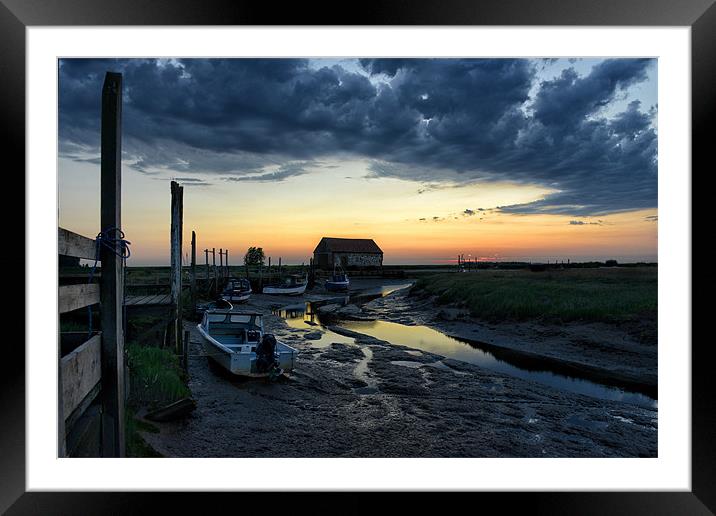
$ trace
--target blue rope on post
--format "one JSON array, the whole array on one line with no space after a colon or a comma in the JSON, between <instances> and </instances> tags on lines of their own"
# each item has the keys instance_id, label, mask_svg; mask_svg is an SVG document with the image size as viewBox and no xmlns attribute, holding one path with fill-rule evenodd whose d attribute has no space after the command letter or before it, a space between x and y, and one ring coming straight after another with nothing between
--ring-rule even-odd
<instances>
[{"instance_id":1,"label":"blue rope on post","mask_svg":"<svg viewBox=\"0 0 716 516\"><path fill-rule=\"evenodd\" d=\"M101 247L104 246L122 259L123 268L125 270L127 258L131 256L131 252L129 246L132 244L124 238L126 234L120 229L115 227L111 227L99 232L95 239L95 256L94 263L91 269L88 283L92 283L96 269L97 264L100 259ZM88 336L92 335L92 307L88 306L89 323ZM125 318L124 293L124 286L126 282L123 280L122 289L123 287L123 318ZM111 236L117 232L118 236Z\"/></svg>"}]
</instances>

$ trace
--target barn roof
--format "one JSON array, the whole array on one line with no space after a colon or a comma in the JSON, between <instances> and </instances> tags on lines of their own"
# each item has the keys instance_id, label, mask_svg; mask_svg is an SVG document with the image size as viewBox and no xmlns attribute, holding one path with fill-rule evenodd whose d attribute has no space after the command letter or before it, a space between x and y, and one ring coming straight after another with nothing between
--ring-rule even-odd
<instances>
[{"instance_id":1,"label":"barn roof","mask_svg":"<svg viewBox=\"0 0 716 516\"><path fill-rule=\"evenodd\" d=\"M383 252L373 239L361 239L339 238L323 237L315 249L313 253L328 252L341 252L364 253L378 253L382 254Z\"/></svg>"}]
</instances>

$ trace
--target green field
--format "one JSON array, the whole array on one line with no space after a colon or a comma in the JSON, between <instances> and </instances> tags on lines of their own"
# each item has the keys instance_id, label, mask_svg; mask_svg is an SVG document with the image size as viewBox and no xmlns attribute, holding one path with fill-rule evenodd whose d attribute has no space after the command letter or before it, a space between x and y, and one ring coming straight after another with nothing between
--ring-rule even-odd
<instances>
[{"instance_id":1,"label":"green field","mask_svg":"<svg viewBox=\"0 0 716 516\"><path fill-rule=\"evenodd\" d=\"M438 304L455 304L467 308L473 316L489 320L501 320L508 319L521 320L538 318L559 321L569 321L578 320L615 322L645 317L655 317L657 310L657 267L611 268L550 270L541 272L481 270L476 272L436 274L418 279L414 292L437 296Z\"/></svg>"}]
</instances>

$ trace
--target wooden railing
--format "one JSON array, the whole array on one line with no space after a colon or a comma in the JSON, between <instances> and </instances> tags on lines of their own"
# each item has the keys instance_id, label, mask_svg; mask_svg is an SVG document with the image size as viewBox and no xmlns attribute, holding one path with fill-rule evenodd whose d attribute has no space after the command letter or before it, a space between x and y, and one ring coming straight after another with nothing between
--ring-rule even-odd
<instances>
[{"instance_id":1,"label":"wooden railing","mask_svg":"<svg viewBox=\"0 0 716 516\"><path fill-rule=\"evenodd\" d=\"M82 455L99 455L107 457L123 457L125 452L124 433L125 378L124 353L123 300L124 249L118 241L121 227L121 126L122 74L107 72L102 91L100 188L101 208L100 225L105 235L100 246L95 240L58 227L58 255L101 262L102 273L99 282L58 286L58 310L60 314L100 304L100 332L96 334L87 333L87 338L66 355L62 355L62 332L58 337L58 453L60 457ZM86 453L77 453L77 447L68 443L91 439L97 443ZM101 411L94 401L99 396Z\"/></svg>"}]
</instances>

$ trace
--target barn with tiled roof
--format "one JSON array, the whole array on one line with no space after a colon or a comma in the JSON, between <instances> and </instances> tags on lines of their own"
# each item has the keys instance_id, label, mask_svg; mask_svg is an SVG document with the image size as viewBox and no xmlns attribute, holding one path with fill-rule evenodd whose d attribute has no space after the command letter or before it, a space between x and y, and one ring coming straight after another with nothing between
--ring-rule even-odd
<instances>
[{"instance_id":1,"label":"barn with tiled roof","mask_svg":"<svg viewBox=\"0 0 716 516\"><path fill-rule=\"evenodd\" d=\"M328 237L323 237L317 246L314 251L314 262L318 268L328 270L332 269L334 265L343 267L344 269L355 268L366 268L381 267L383 259L383 252L373 239L336 238Z\"/></svg>"}]
</instances>

